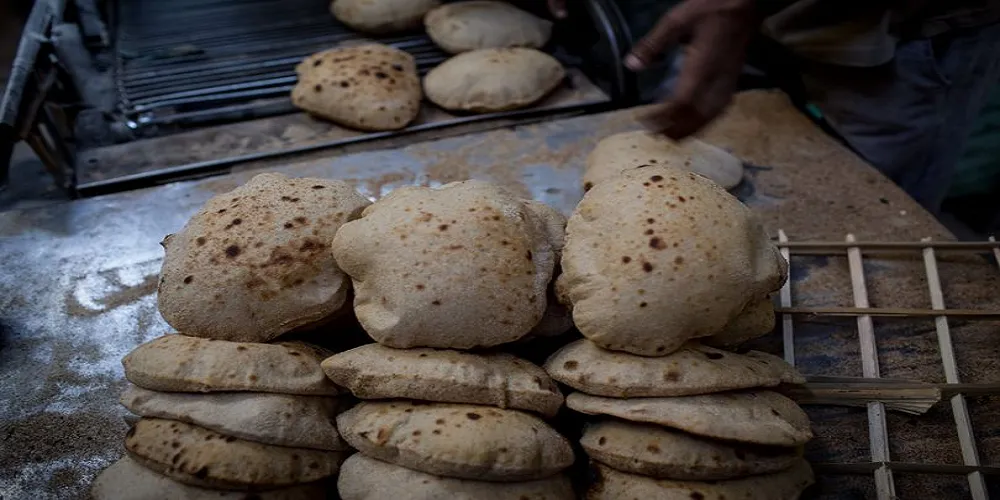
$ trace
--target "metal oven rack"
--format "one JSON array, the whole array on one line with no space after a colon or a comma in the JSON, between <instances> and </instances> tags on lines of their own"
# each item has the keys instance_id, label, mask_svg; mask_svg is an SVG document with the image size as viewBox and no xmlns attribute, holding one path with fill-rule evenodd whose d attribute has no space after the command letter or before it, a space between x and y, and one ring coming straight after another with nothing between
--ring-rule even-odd
<instances>
[{"instance_id":1,"label":"metal oven rack","mask_svg":"<svg viewBox=\"0 0 1000 500\"><path fill-rule=\"evenodd\" d=\"M811 307L795 306L790 279L779 294L780 306L775 310L779 317L784 357L791 364L795 365L795 318L830 316L855 317L864 379L880 379L876 332L872 318L933 318L946 383L933 385L950 402L963 464L919 463L892 461L886 419L887 404L879 400L866 401L870 462L858 463L816 463L817 474L852 474L873 475L878 500L897 499L894 472L919 474L966 475L971 496L975 500L988 500L988 481L1000 481L1000 466L982 464L977 447L976 435L966 400L967 396L1000 395L1000 384L965 384L961 382L949 325L949 319L974 320L1000 320L1000 310L947 309L938 269L938 255L943 252L976 253L991 252L993 262L1000 271L1000 243L991 237L988 242L951 242L926 240L918 242L862 242L849 235L841 242L791 242L783 231L779 231L778 247L794 273L795 255L814 255L847 258L855 307ZM924 265L931 308L926 309L870 307L864 271L864 257L886 252L920 254ZM894 384L901 390L930 384Z\"/></svg>"}]
</instances>

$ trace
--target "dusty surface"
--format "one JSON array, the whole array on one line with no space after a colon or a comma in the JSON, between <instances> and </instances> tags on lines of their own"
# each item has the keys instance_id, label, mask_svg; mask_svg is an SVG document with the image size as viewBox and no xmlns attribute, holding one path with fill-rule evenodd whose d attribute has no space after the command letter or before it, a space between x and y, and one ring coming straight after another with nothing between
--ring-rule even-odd
<instances>
[{"instance_id":1,"label":"dusty surface","mask_svg":"<svg viewBox=\"0 0 1000 500\"><path fill-rule=\"evenodd\" d=\"M0 498L79 498L96 473L121 454L125 426L117 399L123 384L119 359L137 344L169 331L155 307L154 285L162 254L158 241L178 228L211 196L246 182L255 173L250 170L223 177L171 185L0 215L0 392ZM863 240L915 240L923 237L950 238L948 233L898 189L795 113L780 94L741 94L732 112L704 137L754 165L739 193L763 217L772 232L782 227L792 239L840 240L850 230ZM406 184L436 185L469 177L500 182L524 196L544 201L568 213L583 194L580 180L586 154L602 136L638 127L627 110L421 143L401 149L368 152L277 168L288 175L345 178L372 199ZM880 366L886 375L928 381L944 380L931 320L876 322ZM796 356L806 374L861 375L854 321L803 318L795 323ZM949 406L922 417L889 415L893 460L933 463L962 463ZM826 462L869 461L864 410L810 407L817 437L806 450L809 458ZM948 307L1000 308L1000 268L979 257L945 258L940 266ZM795 304L848 305L852 302L844 257L796 257L791 264ZM925 306L928 302L922 263L908 258L866 260L867 285L874 305ZM996 342L997 323L952 323L952 334L964 382L1000 382L1000 342ZM983 463L1000 465L1000 400L984 397L969 402ZM966 486L963 476L904 475L897 478L900 498L957 498ZM821 476L815 493L821 498L872 498L873 481L867 476ZM779 335L759 340L757 346L775 354L781 351Z\"/></svg>"}]
</instances>

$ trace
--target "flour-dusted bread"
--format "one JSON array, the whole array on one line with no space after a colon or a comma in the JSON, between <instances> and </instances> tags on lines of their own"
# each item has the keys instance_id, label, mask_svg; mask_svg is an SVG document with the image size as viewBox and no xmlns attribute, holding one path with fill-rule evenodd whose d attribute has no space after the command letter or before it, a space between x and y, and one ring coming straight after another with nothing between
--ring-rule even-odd
<instances>
[{"instance_id":1,"label":"flour-dusted bread","mask_svg":"<svg viewBox=\"0 0 1000 500\"><path fill-rule=\"evenodd\" d=\"M363 402L338 416L338 426L346 441L366 456L430 474L485 481L529 481L551 476L570 466L574 460L573 452L568 441L538 417L523 412L475 405L434 403L397 402Z\"/></svg>"},{"instance_id":2,"label":"flour-dusted bread","mask_svg":"<svg viewBox=\"0 0 1000 500\"><path fill-rule=\"evenodd\" d=\"M270 489L317 481L336 475L345 453L267 445L227 436L199 427L172 420L142 418L126 435L125 446L131 458L144 467L186 484L201 487L249 491Z\"/></svg>"},{"instance_id":3,"label":"flour-dusted bread","mask_svg":"<svg viewBox=\"0 0 1000 500\"><path fill-rule=\"evenodd\" d=\"M801 454L800 449L785 447L769 447L711 440L659 426L610 419L588 424L580 441L581 445L591 459L620 471L658 478L684 480L720 480L776 472L787 469L797 462Z\"/></svg>"},{"instance_id":4,"label":"flour-dusted bread","mask_svg":"<svg viewBox=\"0 0 1000 500\"><path fill-rule=\"evenodd\" d=\"M262 443L285 446L340 451L348 449L346 443L340 439L334 420L340 406L336 399L323 396L306 396L282 394L229 392L201 394L153 391L130 385L125 391L120 400L123 406L136 415L176 420L196 425L225 435Z\"/></svg>"},{"instance_id":5,"label":"flour-dusted bread","mask_svg":"<svg viewBox=\"0 0 1000 500\"><path fill-rule=\"evenodd\" d=\"M538 480L523 482L491 482L444 477L428 474L383 462L358 453L348 458L342 466L338 481L338 489L342 500L555 500L572 500L576 498L569 479L561 474Z\"/></svg>"},{"instance_id":6,"label":"flour-dusted bread","mask_svg":"<svg viewBox=\"0 0 1000 500\"><path fill-rule=\"evenodd\" d=\"M367 209L360 220L342 227L333 240L333 253L338 263L351 277L355 286L355 312L364 329L378 342L396 348L429 347L462 349L493 346L523 338L540 320L545 308L545 293L555 265L555 252L548 238L544 223L520 200L495 185L479 181L466 181L449 184L437 189L410 187L397 189Z\"/></svg>"},{"instance_id":7,"label":"flour-dusted bread","mask_svg":"<svg viewBox=\"0 0 1000 500\"><path fill-rule=\"evenodd\" d=\"M565 76L565 70L555 58L538 50L526 48L506 48L502 49L482 49L462 53L447 60L429 72L424 79L424 91L428 99L442 108L453 111L488 112L511 110L528 106L539 100L560 85Z\"/></svg>"},{"instance_id":8,"label":"flour-dusted bread","mask_svg":"<svg viewBox=\"0 0 1000 500\"><path fill-rule=\"evenodd\" d=\"M406 31L418 28L425 14L440 4L439 0L334 0L330 6L330 11L336 19L355 30L372 34L388 34Z\"/></svg>"},{"instance_id":9,"label":"flour-dusted bread","mask_svg":"<svg viewBox=\"0 0 1000 500\"><path fill-rule=\"evenodd\" d=\"M721 350L691 342L670 354L660 357L646 357L602 349L585 338L567 345L552 355L545 363L545 369L558 381L587 394L618 398L663 397L704 394L760 387L770 387L785 383L804 383L805 379L790 365L776 356L756 351L740 354Z\"/></svg>"},{"instance_id":10,"label":"flour-dusted bread","mask_svg":"<svg viewBox=\"0 0 1000 500\"><path fill-rule=\"evenodd\" d=\"M91 499L96 500L246 500L250 498L262 500L312 500L326 497L328 487L322 482L318 482L259 492L250 497L244 492L207 489L181 483L143 467L127 456L125 456L100 473L93 483L91 490Z\"/></svg>"},{"instance_id":11,"label":"flour-dusted bread","mask_svg":"<svg viewBox=\"0 0 1000 500\"><path fill-rule=\"evenodd\" d=\"M780 394L769 391L752 391L676 397L619 399L593 396L578 392L567 395L566 404L570 409L590 415L607 415L630 421L655 424L682 430L695 435L725 440L772 446L799 446L811 439L812 435L808 417L795 402Z\"/></svg>"},{"instance_id":12,"label":"flour-dusted bread","mask_svg":"<svg viewBox=\"0 0 1000 500\"><path fill-rule=\"evenodd\" d=\"M239 391L313 395L335 395L340 391L323 373L319 363L331 353L301 342L270 344L216 341L181 335L166 335L140 345L122 359L126 378L135 385L149 390L169 392L208 392Z\"/></svg>"},{"instance_id":13,"label":"flour-dusted bread","mask_svg":"<svg viewBox=\"0 0 1000 500\"><path fill-rule=\"evenodd\" d=\"M423 19L428 35L436 44L447 52L454 54L479 49L517 47L540 48L548 42L552 28L552 22L537 17L506 2L489 0L473 0L447 4L431 10Z\"/></svg>"},{"instance_id":14,"label":"flour-dusted bread","mask_svg":"<svg viewBox=\"0 0 1000 500\"><path fill-rule=\"evenodd\" d=\"M563 403L563 395L541 367L506 353L491 353L477 354L458 351L424 348L396 349L376 344L369 344L333 356L322 361L322 367L329 378L361 399L395 399L400 398L430 401L477 404L532 411L554 417Z\"/></svg>"},{"instance_id":15,"label":"flour-dusted bread","mask_svg":"<svg viewBox=\"0 0 1000 500\"><path fill-rule=\"evenodd\" d=\"M615 134L602 139L587 157L586 168L583 178L585 191L594 185L616 177L626 170L658 165L666 165L700 174L710 179L727 189L735 188L742 180L743 166L740 160L728 152L711 144L692 138L677 142L662 135L646 131L633 131Z\"/></svg>"},{"instance_id":16,"label":"flour-dusted bread","mask_svg":"<svg viewBox=\"0 0 1000 500\"><path fill-rule=\"evenodd\" d=\"M715 346L727 348L735 347L749 340L757 338L769 333L774 329L776 321L774 307L772 299L769 297L750 304L724 328L722 332L702 339L704 343Z\"/></svg>"},{"instance_id":17,"label":"flour-dusted bread","mask_svg":"<svg viewBox=\"0 0 1000 500\"><path fill-rule=\"evenodd\" d=\"M382 44L365 44L349 47L332 49L310 55L297 66L298 81L291 94L292 104L312 114L351 128L369 131L399 130L414 120L419 113L422 91L414 57L406 52Z\"/></svg>"},{"instance_id":18,"label":"flour-dusted bread","mask_svg":"<svg viewBox=\"0 0 1000 500\"><path fill-rule=\"evenodd\" d=\"M681 481L657 479L618 471L612 468L599 464L592 464L591 471L592 483L584 496L588 500L654 499L658 500L727 499L754 500L796 500L806 488L813 484L814 480L812 469L806 461L800 459L791 468L777 473L753 476L746 478L712 482Z\"/></svg>"},{"instance_id":19,"label":"flour-dusted bread","mask_svg":"<svg viewBox=\"0 0 1000 500\"><path fill-rule=\"evenodd\" d=\"M319 322L337 313L346 300L350 283L329 252L329 242L342 224L357 217L369 202L345 182L311 178L289 178L279 174L268 173L256 176L243 186L210 199L178 233L167 236L162 242L165 252L158 292L159 310L170 325L186 335L232 341L265 342L294 329Z\"/></svg>"},{"instance_id":20,"label":"flour-dusted bread","mask_svg":"<svg viewBox=\"0 0 1000 500\"><path fill-rule=\"evenodd\" d=\"M618 177L599 184L588 191L567 223L567 238L561 262L563 270L556 283L561 302L571 305L574 322L583 335L601 347L646 356L662 356L676 350L688 340L717 334L749 304L763 299L772 291L779 289L787 276L787 265L752 211L715 183L700 175L665 166L655 166L625 171Z\"/></svg>"}]
</instances>

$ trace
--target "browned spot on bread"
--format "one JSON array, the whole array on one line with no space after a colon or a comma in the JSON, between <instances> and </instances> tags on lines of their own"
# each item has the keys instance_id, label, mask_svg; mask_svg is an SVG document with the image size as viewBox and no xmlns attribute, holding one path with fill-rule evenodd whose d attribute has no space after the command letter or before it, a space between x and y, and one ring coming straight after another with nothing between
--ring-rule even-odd
<instances>
[{"instance_id":1,"label":"browned spot on bread","mask_svg":"<svg viewBox=\"0 0 1000 500\"><path fill-rule=\"evenodd\" d=\"M246 347L241 345L242 346L237 346L236 350L237 349L239 351L244 351L248 349Z\"/></svg>"},{"instance_id":2,"label":"browned spot on bread","mask_svg":"<svg viewBox=\"0 0 1000 500\"><path fill-rule=\"evenodd\" d=\"M692 500L704 500L705 498L704 494L703 494L699 492L691 492L690 496Z\"/></svg>"},{"instance_id":3,"label":"browned spot on bread","mask_svg":"<svg viewBox=\"0 0 1000 500\"><path fill-rule=\"evenodd\" d=\"M472 412L468 412L467 414L466 412L466 417L471 420L479 420L481 417L481 415L477 413Z\"/></svg>"},{"instance_id":4,"label":"browned spot on bread","mask_svg":"<svg viewBox=\"0 0 1000 500\"><path fill-rule=\"evenodd\" d=\"M563 364L563 368L567 370L574 370L578 367L578 363L577 361L569 360L571 361L567 361Z\"/></svg>"},{"instance_id":5,"label":"browned spot on bread","mask_svg":"<svg viewBox=\"0 0 1000 500\"><path fill-rule=\"evenodd\" d=\"M415 286L417 290L423 290L425 289L425 285L421 284L418 284Z\"/></svg>"},{"instance_id":6,"label":"browned spot on bread","mask_svg":"<svg viewBox=\"0 0 1000 500\"><path fill-rule=\"evenodd\" d=\"M657 454L660 452L660 448L657 445L653 444L649 444L646 449L651 453Z\"/></svg>"},{"instance_id":7,"label":"browned spot on bread","mask_svg":"<svg viewBox=\"0 0 1000 500\"><path fill-rule=\"evenodd\" d=\"M652 264L648 262L643 262L642 267L644 271L648 273L653 271L654 268Z\"/></svg>"},{"instance_id":8,"label":"browned spot on bread","mask_svg":"<svg viewBox=\"0 0 1000 500\"><path fill-rule=\"evenodd\" d=\"M650 180L654 182L658 182L663 180L663 177L660 175L654 175L650 177ZM650 160L652 163L656 163L655 160Z\"/></svg>"},{"instance_id":9,"label":"browned spot on bread","mask_svg":"<svg viewBox=\"0 0 1000 500\"><path fill-rule=\"evenodd\" d=\"M419 430L414 430L412 433L413 436L419 436L423 433Z\"/></svg>"},{"instance_id":10,"label":"browned spot on bread","mask_svg":"<svg viewBox=\"0 0 1000 500\"><path fill-rule=\"evenodd\" d=\"M652 235L656 232L652 229L648 229L644 231L645 236L646 235Z\"/></svg>"},{"instance_id":11,"label":"browned spot on bread","mask_svg":"<svg viewBox=\"0 0 1000 500\"><path fill-rule=\"evenodd\" d=\"M654 237L649 240L649 246L654 249L661 250L667 247L666 243L659 237Z\"/></svg>"},{"instance_id":12,"label":"browned spot on bread","mask_svg":"<svg viewBox=\"0 0 1000 500\"><path fill-rule=\"evenodd\" d=\"M257 381L258 377L256 375L252 374L248 376L248 379L253 382L256 381Z\"/></svg>"},{"instance_id":13,"label":"browned spot on bread","mask_svg":"<svg viewBox=\"0 0 1000 500\"><path fill-rule=\"evenodd\" d=\"M236 258L241 252L240 246L234 245L230 245L225 249L225 253L228 258Z\"/></svg>"},{"instance_id":14,"label":"browned spot on bread","mask_svg":"<svg viewBox=\"0 0 1000 500\"><path fill-rule=\"evenodd\" d=\"M706 352L705 355L708 359L712 359L715 360L723 358L725 356L721 353L713 352Z\"/></svg>"},{"instance_id":15,"label":"browned spot on bread","mask_svg":"<svg viewBox=\"0 0 1000 500\"><path fill-rule=\"evenodd\" d=\"M442 224L438 226L439 231L447 231L449 227L449 225L447 224Z\"/></svg>"},{"instance_id":16,"label":"browned spot on bread","mask_svg":"<svg viewBox=\"0 0 1000 500\"><path fill-rule=\"evenodd\" d=\"M438 419L434 422L438 425L443 425L445 424L445 420L443 419Z\"/></svg>"},{"instance_id":17,"label":"browned spot on bread","mask_svg":"<svg viewBox=\"0 0 1000 500\"><path fill-rule=\"evenodd\" d=\"M186 284L190 284L193 280L193 276L189 275L183 279L183 283Z\"/></svg>"},{"instance_id":18,"label":"browned spot on bread","mask_svg":"<svg viewBox=\"0 0 1000 500\"><path fill-rule=\"evenodd\" d=\"M207 241L205 237L199 237L195 240L198 246L203 246Z\"/></svg>"},{"instance_id":19,"label":"browned spot on bread","mask_svg":"<svg viewBox=\"0 0 1000 500\"><path fill-rule=\"evenodd\" d=\"M441 305L441 301L439 300L435 300L430 303L433 305Z\"/></svg>"},{"instance_id":20,"label":"browned spot on bread","mask_svg":"<svg viewBox=\"0 0 1000 500\"><path fill-rule=\"evenodd\" d=\"M622 258L622 262L626 264L630 263L632 259L628 256L623 256Z\"/></svg>"},{"instance_id":21,"label":"browned spot on bread","mask_svg":"<svg viewBox=\"0 0 1000 500\"><path fill-rule=\"evenodd\" d=\"M639 305L640 308L644 308L648 306L648 303L646 302L641 302Z\"/></svg>"},{"instance_id":22,"label":"browned spot on bread","mask_svg":"<svg viewBox=\"0 0 1000 500\"><path fill-rule=\"evenodd\" d=\"M593 183L589 182L585 182L584 185L584 190L585 192L590 190L593 186Z\"/></svg>"},{"instance_id":23,"label":"browned spot on bread","mask_svg":"<svg viewBox=\"0 0 1000 500\"><path fill-rule=\"evenodd\" d=\"M312 189L316 190L320 189L324 189L326 187L322 185L314 185L313 184Z\"/></svg>"}]
</instances>

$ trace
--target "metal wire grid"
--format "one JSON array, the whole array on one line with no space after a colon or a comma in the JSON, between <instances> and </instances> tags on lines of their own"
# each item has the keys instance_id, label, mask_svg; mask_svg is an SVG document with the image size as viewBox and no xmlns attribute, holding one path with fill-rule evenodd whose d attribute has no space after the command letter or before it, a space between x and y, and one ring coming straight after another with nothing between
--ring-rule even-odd
<instances>
[{"instance_id":1,"label":"metal wire grid","mask_svg":"<svg viewBox=\"0 0 1000 500\"><path fill-rule=\"evenodd\" d=\"M169 2L153 0L119 0L116 4L117 29L116 52L116 82L121 110L140 125L155 124L158 116L174 107L187 110L210 108L222 105L285 96L296 83L295 66L304 57L343 42L361 39L360 35L334 20L327 8L328 2L313 0L173 0ZM416 59L421 75L448 57L422 34L378 40L411 53Z\"/></svg>"},{"instance_id":2,"label":"metal wire grid","mask_svg":"<svg viewBox=\"0 0 1000 500\"><path fill-rule=\"evenodd\" d=\"M859 242L849 233L843 242L790 242L784 231L779 231L778 247L791 267L791 254L805 254L835 256L847 254L855 308L793 307L790 279L779 292L780 307L776 311L781 317L784 358L791 364L795 365L793 316L801 314L847 316L856 316L864 378L879 378L877 347L872 318L876 316L917 317L933 317L946 380L943 388L951 388L949 399L951 405L964 465L903 463L891 461L884 403L870 400L867 405L871 460L870 464L827 464L828 472L857 473L870 473L874 475L876 492L879 500L897 499L893 471L907 472L966 475L973 500L989 500L983 473L1000 474L1000 468L981 464L966 400L967 393L995 393L997 384L961 384L948 323L948 317L987 319L1000 319L1000 312L953 309L946 308L938 271L936 251L980 252L989 251L1000 269L1000 243L991 236L987 242L938 242L927 240L919 242ZM886 251L920 251L923 258L932 309L870 308L863 267L863 252Z\"/></svg>"}]
</instances>

